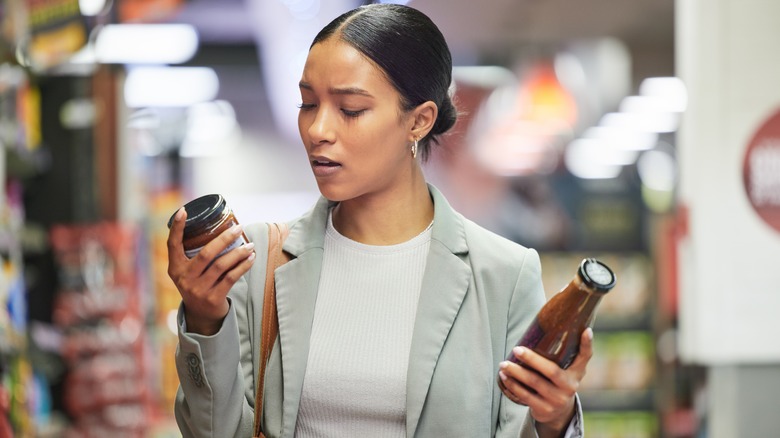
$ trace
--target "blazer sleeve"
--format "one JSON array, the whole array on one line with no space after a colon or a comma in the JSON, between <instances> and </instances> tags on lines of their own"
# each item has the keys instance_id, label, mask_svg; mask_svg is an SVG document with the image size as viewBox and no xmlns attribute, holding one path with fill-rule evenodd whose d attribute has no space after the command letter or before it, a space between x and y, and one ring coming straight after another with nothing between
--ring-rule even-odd
<instances>
[{"instance_id":1,"label":"blazer sleeve","mask_svg":"<svg viewBox=\"0 0 780 438\"><path fill-rule=\"evenodd\" d=\"M541 264L538 253L532 249L528 249L518 276L510 304L507 328L507 334L505 356L509 354L546 300L541 279ZM516 438L518 434L522 438L539 438L535 428L535 421L530 414L530 410L526 407L515 403L501 394L499 408L499 421L495 436L499 438ZM563 438L575 438L584 436L582 414L580 403L578 397L576 401L577 410Z\"/></svg>"},{"instance_id":2,"label":"blazer sleeve","mask_svg":"<svg viewBox=\"0 0 780 438\"><path fill-rule=\"evenodd\" d=\"M256 363L255 358L259 346L255 346L255 329L259 327L262 308L255 310L253 295L260 294L259 305L262 306L263 282L258 283L257 277L264 279L267 254L267 236L263 234L264 224L248 226L245 231L250 241L255 241L257 257L250 271L239 279L228 294L230 308L219 332L212 336L204 336L187 332L182 305L179 310L178 319L179 344L174 357L180 384L174 406L174 412L177 423L184 438L208 437L212 438L252 436L254 423L254 404Z\"/></svg>"}]
</instances>

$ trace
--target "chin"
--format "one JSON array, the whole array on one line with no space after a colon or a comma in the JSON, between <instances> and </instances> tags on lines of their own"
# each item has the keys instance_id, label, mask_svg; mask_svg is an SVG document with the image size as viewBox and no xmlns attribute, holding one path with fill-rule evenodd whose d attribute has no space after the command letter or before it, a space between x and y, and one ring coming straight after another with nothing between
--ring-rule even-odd
<instances>
[{"instance_id":1,"label":"chin","mask_svg":"<svg viewBox=\"0 0 780 438\"><path fill-rule=\"evenodd\" d=\"M340 190L326 184L318 184L319 191L323 197L332 202L340 202L351 198L352 197L343 190Z\"/></svg>"}]
</instances>

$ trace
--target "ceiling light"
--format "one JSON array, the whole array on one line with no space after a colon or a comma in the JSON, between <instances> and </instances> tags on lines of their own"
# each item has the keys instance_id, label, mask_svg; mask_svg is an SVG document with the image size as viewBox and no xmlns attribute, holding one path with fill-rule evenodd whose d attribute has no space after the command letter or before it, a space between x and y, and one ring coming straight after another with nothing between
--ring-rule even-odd
<instances>
[{"instance_id":1,"label":"ceiling light","mask_svg":"<svg viewBox=\"0 0 780 438\"><path fill-rule=\"evenodd\" d=\"M667 112L644 111L634 111L622 112L606 113L599 122L599 125L614 128L631 130L650 133L664 133L676 131L679 125L679 114Z\"/></svg>"},{"instance_id":2,"label":"ceiling light","mask_svg":"<svg viewBox=\"0 0 780 438\"><path fill-rule=\"evenodd\" d=\"M100 14L103 10L106 4L106 0L79 0L79 8L82 15L87 16L95 16Z\"/></svg>"},{"instance_id":3,"label":"ceiling light","mask_svg":"<svg viewBox=\"0 0 780 438\"><path fill-rule=\"evenodd\" d=\"M609 179L617 177L622 169L622 165L614 164L615 158L612 151L601 140L581 138L571 142L566 149L564 156L564 161L567 168L572 174L580 178L587 179Z\"/></svg>"},{"instance_id":4,"label":"ceiling light","mask_svg":"<svg viewBox=\"0 0 780 438\"><path fill-rule=\"evenodd\" d=\"M682 112L686 110L688 100L686 87L683 81L676 77L655 77L653 78L648 78L642 81L639 88L639 94L642 96L652 97L658 99L662 104L664 110L674 112Z\"/></svg>"},{"instance_id":5,"label":"ceiling light","mask_svg":"<svg viewBox=\"0 0 780 438\"><path fill-rule=\"evenodd\" d=\"M514 84L517 82L517 78L513 72L505 67L495 66L455 66L452 73L454 81L458 81L464 84L491 89Z\"/></svg>"},{"instance_id":6,"label":"ceiling light","mask_svg":"<svg viewBox=\"0 0 780 438\"><path fill-rule=\"evenodd\" d=\"M186 107L198 103L213 100L217 95L219 87L218 77L213 69L205 67L138 67L130 69L125 82L124 93L126 103L130 108L149 107Z\"/></svg>"},{"instance_id":7,"label":"ceiling light","mask_svg":"<svg viewBox=\"0 0 780 438\"><path fill-rule=\"evenodd\" d=\"M640 131L617 126L595 126L589 128L583 132L582 137L599 139L610 144L616 148L631 151L638 151L649 150L655 147L658 140L658 134L653 132Z\"/></svg>"},{"instance_id":8,"label":"ceiling light","mask_svg":"<svg viewBox=\"0 0 780 438\"><path fill-rule=\"evenodd\" d=\"M196 52L199 44L197 32L193 26L184 24L111 24L102 28L97 35L95 43L95 53L97 61L103 63L130 64L177 64L185 62L192 58Z\"/></svg>"}]
</instances>

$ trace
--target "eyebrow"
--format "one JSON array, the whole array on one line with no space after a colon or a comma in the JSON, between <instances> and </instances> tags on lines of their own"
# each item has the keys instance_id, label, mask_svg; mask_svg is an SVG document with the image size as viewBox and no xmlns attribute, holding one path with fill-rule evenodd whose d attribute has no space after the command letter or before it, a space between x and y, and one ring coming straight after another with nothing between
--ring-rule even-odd
<instances>
[{"instance_id":1,"label":"eyebrow","mask_svg":"<svg viewBox=\"0 0 780 438\"><path fill-rule=\"evenodd\" d=\"M359 95L373 98L373 96L367 91L358 87L334 88L332 87L328 89L328 94L339 95ZM303 89L313 91L313 87L309 83L301 81L298 86Z\"/></svg>"}]
</instances>

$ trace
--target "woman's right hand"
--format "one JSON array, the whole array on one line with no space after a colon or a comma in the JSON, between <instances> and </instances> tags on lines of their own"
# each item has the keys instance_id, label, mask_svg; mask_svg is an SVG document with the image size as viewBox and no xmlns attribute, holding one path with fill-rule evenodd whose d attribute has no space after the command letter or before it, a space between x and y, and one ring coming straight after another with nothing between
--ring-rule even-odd
<instances>
[{"instance_id":1,"label":"woman's right hand","mask_svg":"<svg viewBox=\"0 0 780 438\"><path fill-rule=\"evenodd\" d=\"M212 335L218 332L229 309L227 297L229 290L241 276L249 270L255 259L254 244L250 242L232 250L212 262L215 256L220 253L238 238L242 231L239 224L223 232L202 248L198 254L190 260L185 254L182 241L187 211L182 207L174 216L167 241L168 255L168 274L176 286L182 298L187 331L204 335Z\"/></svg>"}]
</instances>

